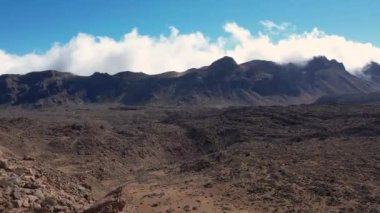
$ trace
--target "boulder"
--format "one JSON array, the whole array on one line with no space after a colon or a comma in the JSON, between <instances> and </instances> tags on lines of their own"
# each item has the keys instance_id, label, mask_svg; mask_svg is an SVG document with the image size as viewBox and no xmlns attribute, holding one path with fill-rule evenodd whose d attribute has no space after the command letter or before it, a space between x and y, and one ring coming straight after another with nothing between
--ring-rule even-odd
<instances>
[{"instance_id":1,"label":"boulder","mask_svg":"<svg viewBox=\"0 0 380 213\"><path fill-rule=\"evenodd\" d=\"M0 159L0 169L9 170L10 170L9 166L8 161L7 159Z\"/></svg>"}]
</instances>

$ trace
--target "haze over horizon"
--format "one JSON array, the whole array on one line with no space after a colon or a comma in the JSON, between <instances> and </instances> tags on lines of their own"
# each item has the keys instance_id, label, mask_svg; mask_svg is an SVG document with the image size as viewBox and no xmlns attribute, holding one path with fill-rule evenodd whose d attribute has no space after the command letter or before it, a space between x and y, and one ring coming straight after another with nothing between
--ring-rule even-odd
<instances>
[{"instance_id":1,"label":"haze over horizon","mask_svg":"<svg viewBox=\"0 0 380 213\"><path fill-rule=\"evenodd\" d=\"M196 1L191 3L182 1L146 2L132 0L107 2L103 1L78 1L52 2L41 0L30 2L18 0L14 1L5 1L0 2L0 51L0 74L11 73L26 73L32 71L53 69L83 75L89 75L97 71L113 74L125 70L154 74L169 71L184 71L190 68L205 66L226 55L231 56L239 63L256 59L269 60L281 63L293 62L301 63L315 56L323 56L343 62L348 71L354 73L372 61L380 64L379 32L375 25L374 15L380 4L374 1L348 1L343 5L326 1L307 3L290 0L285 2L271 1L266 3L255 1L222 1L216 4L211 1ZM284 11L275 14L282 6Z\"/></svg>"}]
</instances>

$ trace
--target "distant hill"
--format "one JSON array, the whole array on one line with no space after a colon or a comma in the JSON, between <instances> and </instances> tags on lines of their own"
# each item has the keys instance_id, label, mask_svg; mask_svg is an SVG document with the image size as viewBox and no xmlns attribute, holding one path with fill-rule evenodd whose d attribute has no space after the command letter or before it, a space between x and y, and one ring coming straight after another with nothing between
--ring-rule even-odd
<instances>
[{"instance_id":1,"label":"distant hill","mask_svg":"<svg viewBox=\"0 0 380 213\"><path fill-rule=\"evenodd\" d=\"M27 105L32 104L38 106L56 104L109 103L116 103L128 105L184 105L221 106L244 105L283 105L312 103L322 97L336 97L349 94L365 94L379 91L380 86L380 69L378 64L372 63L364 73L365 77L361 78L353 75L346 71L344 65L334 60L329 60L325 57L315 57L304 65L288 64L278 64L270 61L254 60L238 65L232 57L223 57L208 66L190 69L184 72L171 72L155 75L149 75L142 73L136 73L127 71L112 75L101 73L95 73L90 76L77 76L66 72L52 71L33 72L23 75L0 75L0 104L7 105Z\"/></svg>"}]
</instances>

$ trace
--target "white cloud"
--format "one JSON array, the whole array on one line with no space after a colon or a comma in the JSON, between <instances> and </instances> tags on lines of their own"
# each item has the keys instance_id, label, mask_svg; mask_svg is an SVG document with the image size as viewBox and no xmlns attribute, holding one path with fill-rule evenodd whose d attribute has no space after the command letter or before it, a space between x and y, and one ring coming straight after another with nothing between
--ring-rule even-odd
<instances>
[{"instance_id":1,"label":"white cloud","mask_svg":"<svg viewBox=\"0 0 380 213\"><path fill-rule=\"evenodd\" d=\"M285 22L278 24L275 23L275 22L268 20L263 20L265 21L260 21L260 23L264 28L265 31L271 32L282 31L286 31L290 29L288 28L294 28L294 27L291 23Z\"/></svg>"},{"instance_id":2,"label":"white cloud","mask_svg":"<svg viewBox=\"0 0 380 213\"><path fill-rule=\"evenodd\" d=\"M65 44L55 44L47 51L43 53L31 53L24 55L17 55L9 54L4 50L0 50L0 74L9 73L24 73L36 70L56 69L82 75L88 75L96 71L114 73L125 70L142 71L151 74L174 70L183 71L189 68L204 66L225 55L233 56L239 63L255 59L272 60L280 63L293 62L302 62L315 56L322 55L343 62L349 71L353 72L361 68L371 61L380 62L380 48L368 43L362 43L349 40L342 36L328 34L316 28L311 31L298 34L293 33L275 42L271 38L271 31L285 31L292 25L287 23L277 24L270 21L264 21L260 23L265 27L264 32L259 32L255 34L233 22L224 24L224 29L229 35L212 40L200 32L196 32L184 34L174 27L170 27L170 34L157 36L156 37L140 34L137 29L133 29L122 38L118 40L112 38L80 33Z\"/></svg>"}]
</instances>

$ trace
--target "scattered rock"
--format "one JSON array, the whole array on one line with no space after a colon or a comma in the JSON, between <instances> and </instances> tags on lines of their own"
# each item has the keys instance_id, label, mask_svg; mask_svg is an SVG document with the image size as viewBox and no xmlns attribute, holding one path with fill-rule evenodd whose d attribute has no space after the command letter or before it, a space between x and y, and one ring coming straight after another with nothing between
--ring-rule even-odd
<instances>
[{"instance_id":1,"label":"scattered rock","mask_svg":"<svg viewBox=\"0 0 380 213\"><path fill-rule=\"evenodd\" d=\"M210 182L209 182L205 184L204 183L203 187L208 188L212 188L213 186L214 185Z\"/></svg>"},{"instance_id":2,"label":"scattered rock","mask_svg":"<svg viewBox=\"0 0 380 213\"><path fill-rule=\"evenodd\" d=\"M30 203L32 203L38 200L39 198L36 196L32 195L28 195L27 198L28 198Z\"/></svg>"},{"instance_id":3,"label":"scattered rock","mask_svg":"<svg viewBox=\"0 0 380 213\"><path fill-rule=\"evenodd\" d=\"M38 189L34 191L34 194L38 199L43 200L45 199L45 197L43 193L40 189Z\"/></svg>"},{"instance_id":4,"label":"scattered rock","mask_svg":"<svg viewBox=\"0 0 380 213\"><path fill-rule=\"evenodd\" d=\"M191 210L190 206L189 205L185 205L183 208L184 212L185 210L186 212Z\"/></svg>"},{"instance_id":5,"label":"scattered rock","mask_svg":"<svg viewBox=\"0 0 380 213\"><path fill-rule=\"evenodd\" d=\"M210 162L206 160L203 159L192 163L185 163L181 165L180 170L182 172L186 172L193 171L198 172L208 168L211 166Z\"/></svg>"},{"instance_id":6,"label":"scattered rock","mask_svg":"<svg viewBox=\"0 0 380 213\"><path fill-rule=\"evenodd\" d=\"M13 193L12 192L13 199L20 199L21 198L21 194L19 189L18 188L14 188Z\"/></svg>"},{"instance_id":7,"label":"scattered rock","mask_svg":"<svg viewBox=\"0 0 380 213\"><path fill-rule=\"evenodd\" d=\"M22 206L26 208L29 208L30 206L30 204L28 198L23 198L22 201Z\"/></svg>"},{"instance_id":8,"label":"scattered rock","mask_svg":"<svg viewBox=\"0 0 380 213\"><path fill-rule=\"evenodd\" d=\"M17 208L18 208L22 207L23 201L21 200L14 200L13 202L13 206Z\"/></svg>"},{"instance_id":9,"label":"scattered rock","mask_svg":"<svg viewBox=\"0 0 380 213\"><path fill-rule=\"evenodd\" d=\"M164 212L167 213L173 213L175 210L172 208L168 209Z\"/></svg>"},{"instance_id":10,"label":"scattered rock","mask_svg":"<svg viewBox=\"0 0 380 213\"><path fill-rule=\"evenodd\" d=\"M53 207L53 212L68 212L69 208L68 210L68 207L59 205L57 205Z\"/></svg>"},{"instance_id":11,"label":"scattered rock","mask_svg":"<svg viewBox=\"0 0 380 213\"><path fill-rule=\"evenodd\" d=\"M34 161L35 159L35 158L29 155L24 155L23 158L24 161Z\"/></svg>"},{"instance_id":12,"label":"scattered rock","mask_svg":"<svg viewBox=\"0 0 380 213\"><path fill-rule=\"evenodd\" d=\"M8 161L5 159L0 159L0 169L9 170L11 170L9 168Z\"/></svg>"},{"instance_id":13,"label":"scattered rock","mask_svg":"<svg viewBox=\"0 0 380 213\"><path fill-rule=\"evenodd\" d=\"M23 188L30 189L37 189L41 187L37 184L33 182L28 182L24 184Z\"/></svg>"}]
</instances>

